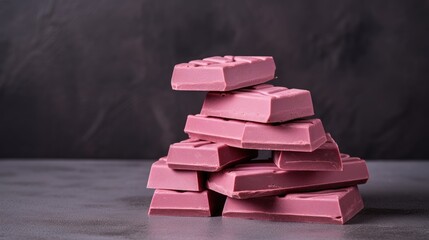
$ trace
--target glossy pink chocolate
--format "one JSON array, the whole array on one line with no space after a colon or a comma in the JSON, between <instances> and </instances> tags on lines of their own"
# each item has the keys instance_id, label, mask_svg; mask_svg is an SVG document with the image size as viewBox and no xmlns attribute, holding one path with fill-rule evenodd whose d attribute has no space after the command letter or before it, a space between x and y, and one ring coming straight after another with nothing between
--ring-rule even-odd
<instances>
[{"instance_id":1,"label":"glossy pink chocolate","mask_svg":"<svg viewBox=\"0 0 429 240\"><path fill-rule=\"evenodd\" d=\"M271 150L294 151L301 151L310 152L316 149L326 142L325 132L322 124L319 119L301 120L279 124L265 124L233 120L229 120L201 115L189 115L185 127L185 132L192 138L196 138L210 141L223 143L234 147L250 149Z\"/></svg>"},{"instance_id":2,"label":"glossy pink chocolate","mask_svg":"<svg viewBox=\"0 0 429 240\"><path fill-rule=\"evenodd\" d=\"M278 87L267 84L263 84L255 86L241 89L229 92L209 92L206 97L201 112L203 115L248 121L265 123L282 122L290 120L314 115L313 105L310 92L306 90L294 89L288 89L284 87Z\"/></svg>"},{"instance_id":3,"label":"glossy pink chocolate","mask_svg":"<svg viewBox=\"0 0 429 240\"><path fill-rule=\"evenodd\" d=\"M181 142L170 145L167 160L168 166L174 169L189 170L213 172L218 171L227 166L241 161L251 159L257 157L257 151L231 147L221 143L216 143L208 141L195 139L188 139Z\"/></svg>"},{"instance_id":4,"label":"glossy pink chocolate","mask_svg":"<svg viewBox=\"0 0 429 240\"><path fill-rule=\"evenodd\" d=\"M237 165L231 168L227 168L219 172L210 174L207 183L207 187L212 190L233 198L243 199L256 197L271 196L291 192L315 190L322 190L331 188L346 187L358 184L364 184L368 179L368 170L364 160L357 158L343 158L343 171L289 171L279 169L271 160L257 161Z\"/></svg>"},{"instance_id":5,"label":"glossy pink chocolate","mask_svg":"<svg viewBox=\"0 0 429 240\"><path fill-rule=\"evenodd\" d=\"M282 221L307 222L344 224L363 209L364 205L358 189L356 186L344 188L314 192L288 194L284 196L276 196L248 199L239 199L227 198L223 212L223 217L233 217L254 219L263 220Z\"/></svg>"},{"instance_id":6,"label":"glossy pink chocolate","mask_svg":"<svg viewBox=\"0 0 429 240\"><path fill-rule=\"evenodd\" d=\"M165 189L187 191L201 191L205 189L204 184L205 177L203 172L193 171L175 170L168 167L166 156L157 161L152 164L148 180L147 188L158 189Z\"/></svg>"},{"instance_id":7,"label":"glossy pink chocolate","mask_svg":"<svg viewBox=\"0 0 429 240\"><path fill-rule=\"evenodd\" d=\"M326 134L327 140L323 145L312 152L302 152L280 151L275 151L273 155L274 162L279 168L284 170L299 171L342 171L342 163L340 154L338 146L330 134Z\"/></svg>"},{"instance_id":8,"label":"glossy pink chocolate","mask_svg":"<svg viewBox=\"0 0 429 240\"><path fill-rule=\"evenodd\" d=\"M156 189L153 195L148 214L151 215L177 216L196 217L207 217L220 214L224 205L225 197L219 194L209 190L205 190L201 192L186 192Z\"/></svg>"},{"instance_id":9,"label":"glossy pink chocolate","mask_svg":"<svg viewBox=\"0 0 429 240\"><path fill-rule=\"evenodd\" d=\"M259 84L266 82L273 79L275 75L275 64L272 57L264 56L229 56L221 57L217 56L203 59L204 60L195 60L188 63L177 64L174 68L172 76L171 85L174 90L210 91L227 91Z\"/></svg>"}]
</instances>

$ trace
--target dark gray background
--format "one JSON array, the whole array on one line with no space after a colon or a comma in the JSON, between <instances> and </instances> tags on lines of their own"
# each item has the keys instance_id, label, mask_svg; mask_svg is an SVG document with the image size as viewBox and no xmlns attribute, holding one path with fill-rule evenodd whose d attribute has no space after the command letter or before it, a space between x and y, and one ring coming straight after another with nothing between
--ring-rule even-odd
<instances>
[{"instance_id":1,"label":"dark gray background","mask_svg":"<svg viewBox=\"0 0 429 240\"><path fill-rule=\"evenodd\" d=\"M28 1L0 0L0 157L121 158L156 158L166 154L169 144L185 138L183 131L186 115L199 112L205 93L171 91L170 78L174 64L213 55L271 55L275 57L278 77L274 84L294 88L310 89L317 114L321 118L327 131L331 132L343 151L366 158L429 158L428 135L428 110L427 95L429 76L429 1L207 1L154 1L120 0Z\"/></svg>"}]
</instances>

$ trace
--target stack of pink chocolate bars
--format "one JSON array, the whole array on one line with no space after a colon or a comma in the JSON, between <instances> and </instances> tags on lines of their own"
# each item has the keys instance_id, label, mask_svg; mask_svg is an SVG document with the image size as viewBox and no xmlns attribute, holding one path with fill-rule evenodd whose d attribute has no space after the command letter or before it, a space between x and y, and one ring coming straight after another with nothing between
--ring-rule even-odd
<instances>
[{"instance_id":1,"label":"stack of pink chocolate bars","mask_svg":"<svg viewBox=\"0 0 429 240\"><path fill-rule=\"evenodd\" d=\"M326 133L320 119L310 118L314 113L310 91L269 85L265 83L275 78L275 64L272 57L250 56L226 56L206 58L176 65L172 77L172 86L173 90L208 91L200 114L188 116L185 129L189 139L170 145L168 156L163 157L152 165L147 187L156 189L153 196L148 215L195 216L216 216L279 221L311 222L344 224L363 209L363 202L356 184L366 183L368 179L368 172L365 160L340 153L338 146L330 134ZM259 150L272 150L272 158L263 160L255 160Z\"/></svg>"}]
</instances>

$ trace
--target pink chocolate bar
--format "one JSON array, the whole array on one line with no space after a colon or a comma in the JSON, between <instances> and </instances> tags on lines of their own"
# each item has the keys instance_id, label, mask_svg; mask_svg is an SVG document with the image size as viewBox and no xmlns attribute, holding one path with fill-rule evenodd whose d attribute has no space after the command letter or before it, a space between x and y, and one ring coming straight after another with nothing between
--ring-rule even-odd
<instances>
[{"instance_id":1,"label":"pink chocolate bar","mask_svg":"<svg viewBox=\"0 0 429 240\"><path fill-rule=\"evenodd\" d=\"M185 131L191 138L196 138L210 141L223 143L234 147L250 149L269 150L294 151L299 151L310 152L316 149L326 142L326 135L322 124L319 119L301 120L279 124L266 124L234 120L230 120L212 117L208 117L203 115L189 115L186 122Z\"/></svg>"},{"instance_id":2,"label":"pink chocolate bar","mask_svg":"<svg viewBox=\"0 0 429 240\"><path fill-rule=\"evenodd\" d=\"M288 89L284 87L277 87L267 84L263 84L255 86L224 93L220 92L209 92L206 97L201 112L203 115L248 121L265 123L282 122L313 115L314 113L310 91L305 90L295 89Z\"/></svg>"},{"instance_id":3,"label":"pink chocolate bar","mask_svg":"<svg viewBox=\"0 0 429 240\"><path fill-rule=\"evenodd\" d=\"M193 217L207 217L220 214L224 205L225 197L219 194L209 190L205 190L201 192L186 192L167 190L162 190L159 189L155 190L149 210L148 215L180 216Z\"/></svg>"},{"instance_id":4,"label":"pink chocolate bar","mask_svg":"<svg viewBox=\"0 0 429 240\"><path fill-rule=\"evenodd\" d=\"M314 192L288 194L284 196L276 196L248 199L239 199L227 198L223 212L223 217L231 217L278 221L308 222L325 223L344 224L363 209L364 205L358 189L356 186L351 187Z\"/></svg>"},{"instance_id":5,"label":"pink chocolate bar","mask_svg":"<svg viewBox=\"0 0 429 240\"><path fill-rule=\"evenodd\" d=\"M172 76L171 85L174 90L212 91L227 91L259 84L266 82L273 79L275 75L275 64L272 57L264 56L229 56L221 57L217 56L203 59L204 60L195 60L188 63L177 64L174 68Z\"/></svg>"},{"instance_id":6,"label":"pink chocolate bar","mask_svg":"<svg viewBox=\"0 0 429 240\"><path fill-rule=\"evenodd\" d=\"M187 191L200 191L204 190L204 173L196 171L190 171L178 170L170 169L167 164L167 159L168 158L164 157L159 160L153 163L150 172L148 180L147 188L160 189L165 189Z\"/></svg>"},{"instance_id":7,"label":"pink chocolate bar","mask_svg":"<svg viewBox=\"0 0 429 240\"><path fill-rule=\"evenodd\" d=\"M244 199L256 197L270 196L300 191L321 190L332 188L345 187L353 185L365 183L368 179L368 170L364 160L357 158L342 158L343 166L343 171L289 171L279 169L271 160L257 161L237 165L231 168L227 168L219 172L210 174L207 183L207 187L212 190L233 198Z\"/></svg>"},{"instance_id":8,"label":"pink chocolate bar","mask_svg":"<svg viewBox=\"0 0 429 240\"><path fill-rule=\"evenodd\" d=\"M326 134L327 140L322 146L312 152L301 152L279 151L275 151L273 155L274 162L279 168L284 170L299 171L342 171L342 163L340 154L338 146L334 140L329 133Z\"/></svg>"},{"instance_id":9,"label":"pink chocolate bar","mask_svg":"<svg viewBox=\"0 0 429 240\"><path fill-rule=\"evenodd\" d=\"M221 143L216 143L208 141L195 139L188 139L181 142L170 145L167 159L168 167L175 169L201 171L213 172L218 171L227 166L241 161L251 159L257 157L257 151L231 147Z\"/></svg>"}]
</instances>

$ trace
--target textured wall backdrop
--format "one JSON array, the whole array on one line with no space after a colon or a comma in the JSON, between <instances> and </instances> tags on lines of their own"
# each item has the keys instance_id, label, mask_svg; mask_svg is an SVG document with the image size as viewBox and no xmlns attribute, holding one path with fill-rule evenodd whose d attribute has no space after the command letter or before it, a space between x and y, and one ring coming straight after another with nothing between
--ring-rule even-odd
<instances>
[{"instance_id":1,"label":"textured wall backdrop","mask_svg":"<svg viewBox=\"0 0 429 240\"><path fill-rule=\"evenodd\" d=\"M429 102L427 98L429 75L429 1L351 1L343 0L321 1L160 1L116 0L30 1L0 0L0 157L55 157L156 158L166 154L169 144L185 138L183 131L186 115L199 112L204 97L204 93L171 91L170 78L174 64L213 55L273 55L276 61L278 78L273 84L290 87L308 89L312 92L316 112L337 141L342 151L367 158L429 158L428 136Z\"/></svg>"}]
</instances>

